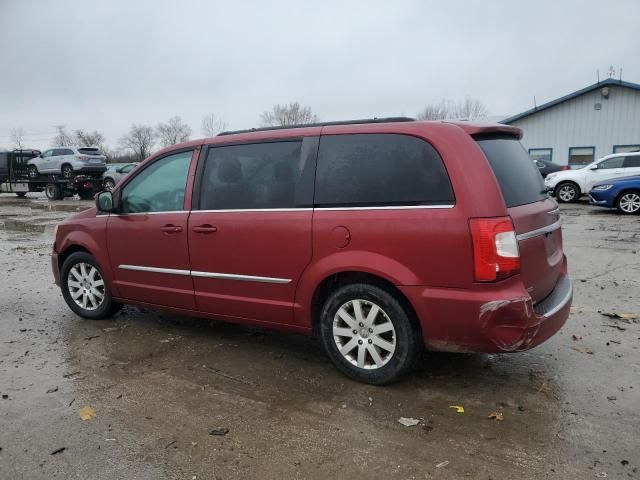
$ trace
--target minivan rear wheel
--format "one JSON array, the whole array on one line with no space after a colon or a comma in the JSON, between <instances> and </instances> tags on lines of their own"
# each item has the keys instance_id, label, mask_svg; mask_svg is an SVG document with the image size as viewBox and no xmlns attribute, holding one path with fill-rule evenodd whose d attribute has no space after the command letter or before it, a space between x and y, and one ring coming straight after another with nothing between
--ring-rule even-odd
<instances>
[{"instance_id":1,"label":"minivan rear wheel","mask_svg":"<svg viewBox=\"0 0 640 480\"><path fill-rule=\"evenodd\" d=\"M556 188L555 195L558 201L562 203L570 203L575 202L579 199L580 193L578 186L570 182L566 182L562 183Z\"/></svg>"},{"instance_id":2,"label":"minivan rear wheel","mask_svg":"<svg viewBox=\"0 0 640 480\"><path fill-rule=\"evenodd\" d=\"M330 295L323 306L319 325L321 338L326 352L337 368L352 379L366 383L379 385L391 383L398 380L414 366L423 348L422 335L411 315L393 294L378 286L364 283L345 285Z\"/></svg>"},{"instance_id":3,"label":"minivan rear wheel","mask_svg":"<svg viewBox=\"0 0 640 480\"><path fill-rule=\"evenodd\" d=\"M86 252L74 252L63 262L60 272L60 280L63 297L70 309L80 316L89 319L103 319L111 316L121 309L122 305L113 301L111 292L99 266L93 256Z\"/></svg>"}]
</instances>

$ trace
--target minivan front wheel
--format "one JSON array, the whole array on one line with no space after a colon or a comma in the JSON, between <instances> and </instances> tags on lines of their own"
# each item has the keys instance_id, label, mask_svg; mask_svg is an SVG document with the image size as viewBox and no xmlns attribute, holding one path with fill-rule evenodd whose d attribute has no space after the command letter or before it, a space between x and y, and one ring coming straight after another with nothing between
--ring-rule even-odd
<instances>
[{"instance_id":1,"label":"minivan front wheel","mask_svg":"<svg viewBox=\"0 0 640 480\"><path fill-rule=\"evenodd\" d=\"M75 252L65 259L60 271L60 279L62 294L67 304L74 312L82 317L90 319L103 319L111 316L123 306L113 301L111 293L100 268L93 256L86 252Z\"/></svg>"},{"instance_id":2,"label":"minivan front wheel","mask_svg":"<svg viewBox=\"0 0 640 480\"><path fill-rule=\"evenodd\" d=\"M325 350L337 368L351 378L362 382L380 385L394 382L411 369L419 357L423 347L422 334L410 314L395 297L384 289L372 284L358 283L344 286L335 291L324 304L320 319L320 334Z\"/></svg>"},{"instance_id":3,"label":"minivan front wheel","mask_svg":"<svg viewBox=\"0 0 640 480\"><path fill-rule=\"evenodd\" d=\"M559 184L556 190L556 197L559 202L564 203L568 203L575 202L579 199L580 193L579 188L575 184L568 182Z\"/></svg>"}]
</instances>

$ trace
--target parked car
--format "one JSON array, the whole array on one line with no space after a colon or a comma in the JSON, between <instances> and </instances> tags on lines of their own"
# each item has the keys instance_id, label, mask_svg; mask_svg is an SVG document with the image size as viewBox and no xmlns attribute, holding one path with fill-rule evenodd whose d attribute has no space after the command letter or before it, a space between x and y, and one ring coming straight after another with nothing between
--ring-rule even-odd
<instances>
[{"instance_id":1,"label":"parked car","mask_svg":"<svg viewBox=\"0 0 640 480\"><path fill-rule=\"evenodd\" d=\"M106 169L105 162L106 158L98 148L90 147L82 147L69 146L65 147L57 147L46 150L39 156L28 161L28 173L31 178L35 178L41 174L58 175L68 178L78 174L85 174L97 178L99 178Z\"/></svg>"},{"instance_id":2,"label":"parked car","mask_svg":"<svg viewBox=\"0 0 640 480\"><path fill-rule=\"evenodd\" d=\"M550 161L541 159L534 159L533 161L536 166L544 179L549 173L567 170L570 168L566 165L559 165Z\"/></svg>"},{"instance_id":3,"label":"parked car","mask_svg":"<svg viewBox=\"0 0 640 480\"><path fill-rule=\"evenodd\" d=\"M622 214L635 214L640 213L640 176L625 177L595 184L589 193L590 203L593 205L612 209L617 208Z\"/></svg>"},{"instance_id":4,"label":"parked car","mask_svg":"<svg viewBox=\"0 0 640 480\"><path fill-rule=\"evenodd\" d=\"M640 175L640 153L623 153L608 155L582 168L552 173L545 178L545 184L559 201L565 203L577 201L580 197L587 194L595 184L604 181L634 175Z\"/></svg>"},{"instance_id":5,"label":"parked car","mask_svg":"<svg viewBox=\"0 0 640 480\"><path fill-rule=\"evenodd\" d=\"M70 309L86 319L111 317L124 303L171 310L176 313L318 335L335 366L353 379L376 384L390 383L412 368L424 347L441 351L512 352L530 349L557 333L568 317L573 292L563 248L557 203L545 193L542 179L520 142L521 130L510 126L389 119L235 132L166 148L146 160L112 190L97 195L96 206L58 224L52 255L53 274Z\"/></svg>"},{"instance_id":6,"label":"parked car","mask_svg":"<svg viewBox=\"0 0 640 480\"><path fill-rule=\"evenodd\" d=\"M131 163L127 164L107 164L107 171L104 172L102 176L105 190L112 190L117 183L123 178L133 171L137 164L138 163Z\"/></svg>"}]
</instances>

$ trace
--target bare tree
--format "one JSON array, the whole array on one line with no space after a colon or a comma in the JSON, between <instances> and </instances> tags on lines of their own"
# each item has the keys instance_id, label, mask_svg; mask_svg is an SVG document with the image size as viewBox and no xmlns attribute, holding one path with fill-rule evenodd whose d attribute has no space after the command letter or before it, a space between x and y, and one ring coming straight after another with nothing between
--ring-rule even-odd
<instances>
[{"instance_id":1,"label":"bare tree","mask_svg":"<svg viewBox=\"0 0 640 480\"><path fill-rule=\"evenodd\" d=\"M484 104L478 99L466 97L466 99L457 103L453 101L444 99L439 102L426 105L424 109L418 113L417 118L421 120L440 120L447 119L470 120L474 120L488 115L488 110Z\"/></svg>"},{"instance_id":2,"label":"bare tree","mask_svg":"<svg viewBox=\"0 0 640 480\"><path fill-rule=\"evenodd\" d=\"M157 129L157 136L160 142L164 147L188 141L192 131L191 127L183 122L180 116L174 116L168 120L168 122L164 124L158 124Z\"/></svg>"},{"instance_id":3,"label":"bare tree","mask_svg":"<svg viewBox=\"0 0 640 480\"><path fill-rule=\"evenodd\" d=\"M17 149L23 149L24 147L24 137L25 135L24 130L22 127L18 127L11 130L11 134L10 135L11 141Z\"/></svg>"},{"instance_id":4,"label":"bare tree","mask_svg":"<svg viewBox=\"0 0 640 480\"><path fill-rule=\"evenodd\" d=\"M92 132L86 131L83 129L79 129L74 131L75 143L80 146L89 147L94 147L104 148L105 141L105 137L102 133L95 130Z\"/></svg>"},{"instance_id":5,"label":"bare tree","mask_svg":"<svg viewBox=\"0 0 640 480\"><path fill-rule=\"evenodd\" d=\"M293 102L286 105L275 104L272 109L261 114L260 119L260 126L264 127L285 126L314 123L319 121L319 117L314 113L309 106L302 106L297 102Z\"/></svg>"},{"instance_id":6,"label":"bare tree","mask_svg":"<svg viewBox=\"0 0 640 480\"><path fill-rule=\"evenodd\" d=\"M65 125L57 125L55 126L57 133L53 141L53 146L69 146L73 145L74 141L73 135L67 132Z\"/></svg>"},{"instance_id":7,"label":"bare tree","mask_svg":"<svg viewBox=\"0 0 640 480\"><path fill-rule=\"evenodd\" d=\"M459 103L458 104L456 110L456 117L454 118L469 120L474 120L478 118L485 117L487 116L489 112L485 105L478 99L467 96L465 100Z\"/></svg>"},{"instance_id":8,"label":"bare tree","mask_svg":"<svg viewBox=\"0 0 640 480\"><path fill-rule=\"evenodd\" d=\"M452 111L454 107L453 103L449 100L444 100L444 99L439 102L426 105L422 111L417 114L417 118L420 120L441 120L451 118Z\"/></svg>"},{"instance_id":9,"label":"bare tree","mask_svg":"<svg viewBox=\"0 0 640 480\"><path fill-rule=\"evenodd\" d=\"M132 151L138 160L141 161L146 158L150 154L155 142L155 136L154 129L150 126L134 124L131 127L128 133L121 138L119 143L122 148Z\"/></svg>"},{"instance_id":10,"label":"bare tree","mask_svg":"<svg viewBox=\"0 0 640 480\"><path fill-rule=\"evenodd\" d=\"M201 130L202 135L208 137L212 137L225 130L228 128L227 122L211 113L202 117Z\"/></svg>"}]
</instances>

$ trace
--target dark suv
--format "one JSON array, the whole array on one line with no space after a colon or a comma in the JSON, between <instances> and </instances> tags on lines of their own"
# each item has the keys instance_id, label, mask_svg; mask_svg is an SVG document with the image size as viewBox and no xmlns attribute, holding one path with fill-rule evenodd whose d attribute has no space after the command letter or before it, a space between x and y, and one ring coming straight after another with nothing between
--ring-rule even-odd
<instances>
[{"instance_id":1,"label":"dark suv","mask_svg":"<svg viewBox=\"0 0 640 480\"><path fill-rule=\"evenodd\" d=\"M392 382L414 365L424 347L442 351L511 352L526 350L546 340L561 328L568 317L572 295L556 202L547 195L539 172L519 142L521 131L511 126L388 119L237 132L172 146L146 160L111 192L101 192L96 198L97 207L66 219L57 230L52 259L53 273L71 310L86 318L102 318L112 315L124 303L166 309L180 314L319 335L329 357L340 370L355 379L376 384Z\"/></svg>"}]
</instances>

